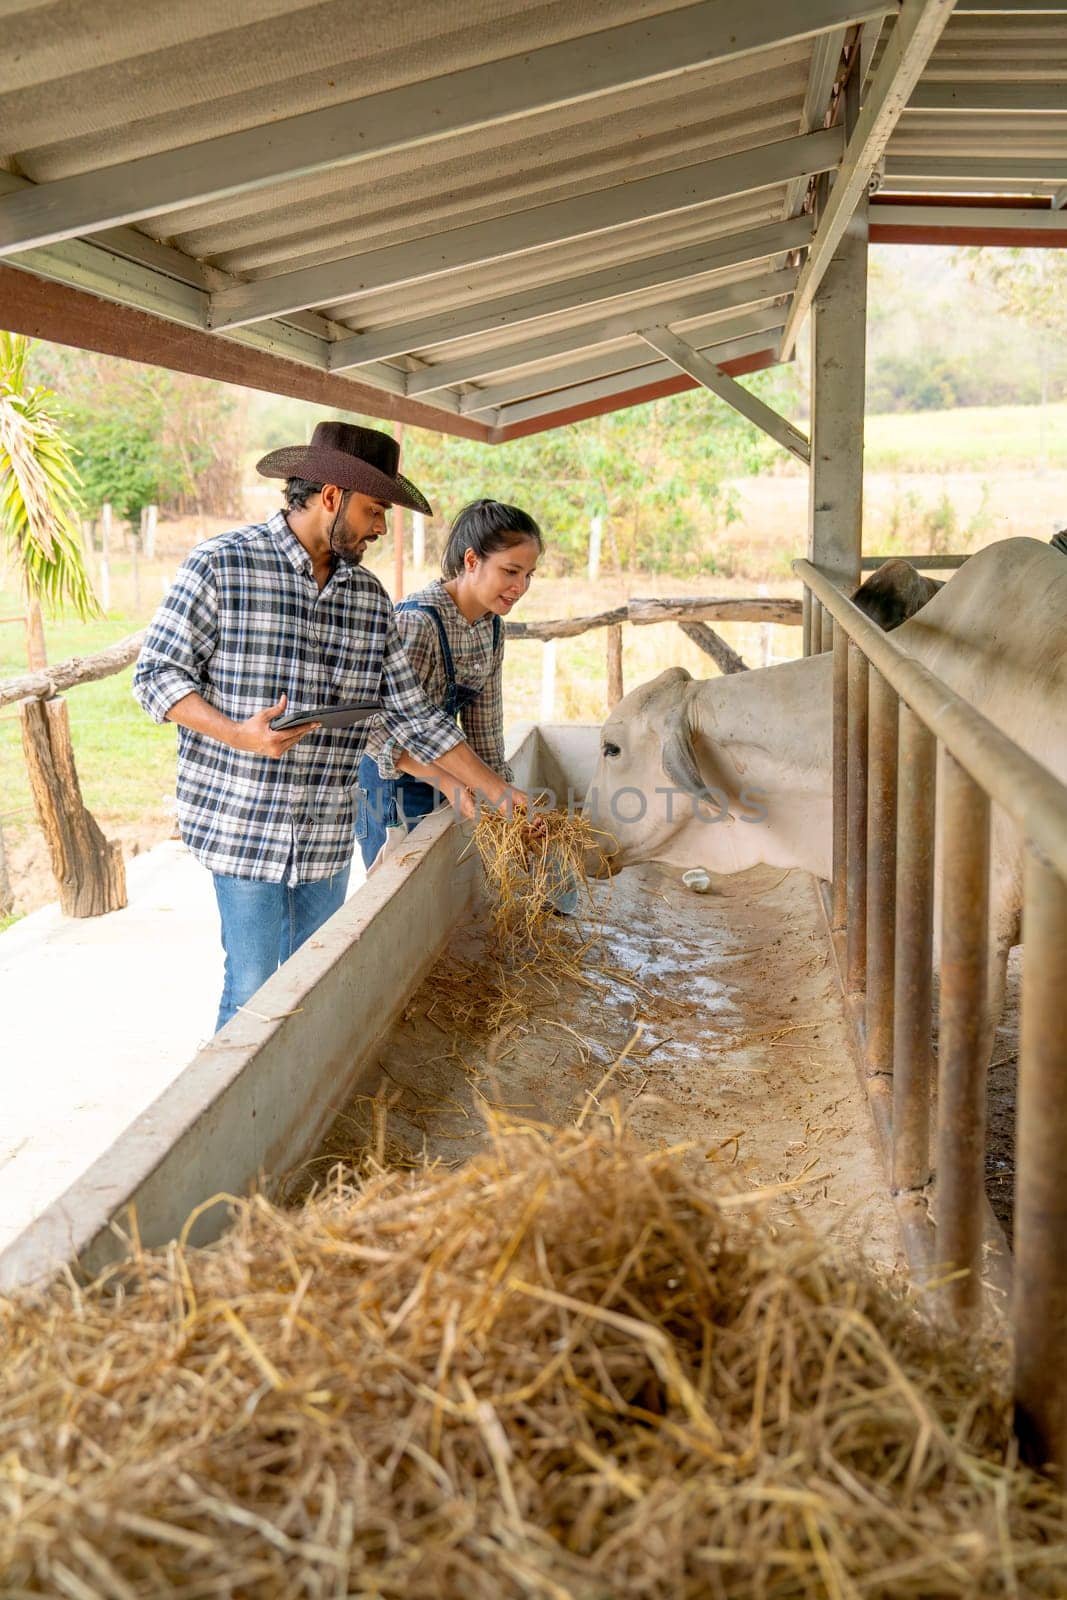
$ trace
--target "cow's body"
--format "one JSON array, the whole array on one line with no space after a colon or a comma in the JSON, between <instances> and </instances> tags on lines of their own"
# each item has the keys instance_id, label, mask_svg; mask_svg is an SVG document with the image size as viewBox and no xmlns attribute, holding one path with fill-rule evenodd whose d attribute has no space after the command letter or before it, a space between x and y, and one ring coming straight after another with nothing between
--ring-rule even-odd
<instances>
[{"instance_id":1,"label":"cow's body","mask_svg":"<svg viewBox=\"0 0 1067 1600\"><path fill-rule=\"evenodd\" d=\"M864 581L851 597L854 603L884 631L893 631L914 615L945 586L943 582L925 577L910 563L898 557L885 562Z\"/></svg>"},{"instance_id":2,"label":"cow's body","mask_svg":"<svg viewBox=\"0 0 1067 1600\"><path fill-rule=\"evenodd\" d=\"M622 700L603 728L600 760L592 789L601 826L613 836L612 870L648 859L728 873L760 863L830 875L832 839L832 656L825 654L735 676L694 682L683 669L671 669ZM896 636L899 644L1056 775L1067 783L1067 566L1058 552L1032 539L1013 539L989 547L973 557ZM1018 937L1021 896L1021 845L1015 827L1003 813L994 810L991 900L993 1014L998 1013L1007 953ZM723 806L697 805L692 796L701 788L722 792L730 803L728 820L709 821ZM612 802L620 789L642 791L648 808L642 820L626 821L638 808L629 793ZM766 820L751 821L763 795ZM654 791L675 789L673 798Z\"/></svg>"}]
</instances>

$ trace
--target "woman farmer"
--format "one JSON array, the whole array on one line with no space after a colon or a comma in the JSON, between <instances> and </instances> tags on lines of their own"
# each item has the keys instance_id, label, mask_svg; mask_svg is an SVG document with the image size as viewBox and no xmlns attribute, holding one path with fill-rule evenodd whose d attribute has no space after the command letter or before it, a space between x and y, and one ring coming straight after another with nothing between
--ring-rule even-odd
<instances>
[{"instance_id":1,"label":"woman farmer","mask_svg":"<svg viewBox=\"0 0 1067 1600\"><path fill-rule=\"evenodd\" d=\"M502 672L504 641L501 621L526 594L544 545L538 524L523 510L489 499L477 499L464 508L453 522L442 561L443 576L396 605L397 623L407 656L429 700L450 716L457 716L468 743L486 765L511 784L513 775L504 755ZM434 783L426 780L436 774L408 758L399 772L394 761L395 743L373 727L359 769L360 803L355 833L367 868L376 860L391 825L411 825L436 807L439 797Z\"/></svg>"}]
</instances>

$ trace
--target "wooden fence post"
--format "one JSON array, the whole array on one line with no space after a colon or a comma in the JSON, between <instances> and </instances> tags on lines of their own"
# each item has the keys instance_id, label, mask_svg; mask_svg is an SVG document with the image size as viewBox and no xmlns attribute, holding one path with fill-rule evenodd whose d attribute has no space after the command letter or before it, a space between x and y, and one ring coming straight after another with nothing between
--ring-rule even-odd
<instances>
[{"instance_id":1,"label":"wooden fence post","mask_svg":"<svg viewBox=\"0 0 1067 1600\"><path fill-rule=\"evenodd\" d=\"M38 819L46 840L64 914L77 917L92 916L123 908L127 903L125 872L120 842L107 840L83 803L70 737L66 702L60 698L27 701L20 708L22 740Z\"/></svg>"},{"instance_id":2,"label":"wooden fence post","mask_svg":"<svg viewBox=\"0 0 1067 1600\"><path fill-rule=\"evenodd\" d=\"M598 582L601 551L603 520L598 513L592 517L590 525L590 535L588 553L588 582L593 583Z\"/></svg>"},{"instance_id":3,"label":"wooden fence post","mask_svg":"<svg viewBox=\"0 0 1067 1600\"><path fill-rule=\"evenodd\" d=\"M609 712L617 705L624 695L622 648L622 626L617 624L608 627L606 631L607 643L606 648L607 670L607 704Z\"/></svg>"},{"instance_id":4,"label":"wooden fence post","mask_svg":"<svg viewBox=\"0 0 1067 1600\"><path fill-rule=\"evenodd\" d=\"M146 508L144 529L143 552L146 560L155 560L158 516L158 507L153 504Z\"/></svg>"},{"instance_id":5,"label":"wooden fence post","mask_svg":"<svg viewBox=\"0 0 1067 1600\"><path fill-rule=\"evenodd\" d=\"M142 547L145 534L147 515L147 508L142 507L139 522L139 526L135 528L131 522L130 527L132 556L131 558L134 607L137 612L140 608L140 586L139 551Z\"/></svg>"},{"instance_id":6,"label":"wooden fence post","mask_svg":"<svg viewBox=\"0 0 1067 1600\"><path fill-rule=\"evenodd\" d=\"M556 653L557 643L555 639L547 639L544 644L542 660L542 669L540 711L540 721L551 722L555 715L555 699Z\"/></svg>"}]
</instances>

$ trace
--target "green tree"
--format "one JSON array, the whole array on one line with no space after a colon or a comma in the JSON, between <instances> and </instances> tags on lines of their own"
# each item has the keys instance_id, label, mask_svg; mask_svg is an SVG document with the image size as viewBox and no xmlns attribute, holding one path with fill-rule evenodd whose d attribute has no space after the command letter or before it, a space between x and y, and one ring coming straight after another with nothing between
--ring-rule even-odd
<instances>
[{"instance_id":1,"label":"green tree","mask_svg":"<svg viewBox=\"0 0 1067 1600\"><path fill-rule=\"evenodd\" d=\"M67 431L78 459L87 504L96 513L106 501L136 529L143 506L154 504L178 514L191 512L231 513L239 510L241 393L224 384L87 352L40 346L34 350L35 372L62 396Z\"/></svg>"},{"instance_id":2,"label":"green tree","mask_svg":"<svg viewBox=\"0 0 1067 1600\"><path fill-rule=\"evenodd\" d=\"M571 569L585 557L592 515L604 517L606 548L617 569L678 570L684 567L714 572L715 535L737 515L727 480L770 469L785 456L778 446L721 401L704 391L692 391L494 446L408 428L404 431L404 467L447 520L469 499L486 494L522 505L539 519L549 540L548 562L558 570ZM745 385L781 410L796 410L800 391L793 369L786 368L745 379Z\"/></svg>"},{"instance_id":3,"label":"green tree","mask_svg":"<svg viewBox=\"0 0 1067 1600\"><path fill-rule=\"evenodd\" d=\"M962 252L972 281L991 290L1008 312L1030 327L1061 335L1067 335L1067 259L1062 252L1049 249L990 248L971 248Z\"/></svg>"},{"instance_id":4,"label":"green tree","mask_svg":"<svg viewBox=\"0 0 1067 1600\"><path fill-rule=\"evenodd\" d=\"M53 615L68 605L84 620L100 613L85 566L81 540L79 483L68 444L58 429L56 396L43 386L30 386L27 369L29 339L0 331L0 544L7 564L14 569L27 600L29 665L36 670L46 664L41 608L43 601Z\"/></svg>"}]
</instances>

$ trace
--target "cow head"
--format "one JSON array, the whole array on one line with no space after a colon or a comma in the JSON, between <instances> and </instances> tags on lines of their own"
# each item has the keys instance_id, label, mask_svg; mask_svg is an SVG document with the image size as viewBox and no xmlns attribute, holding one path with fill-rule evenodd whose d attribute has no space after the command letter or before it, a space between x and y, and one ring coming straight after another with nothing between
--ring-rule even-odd
<instances>
[{"instance_id":1,"label":"cow head","mask_svg":"<svg viewBox=\"0 0 1067 1600\"><path fill-rule=\"evenodd\" d=\"M671 668L622 699L602 728L597 767L586 798L587 813L600 831L605 860L589 868L611 871L652 859L683 867L701 866L725 874L763 862L823 870L828 852L830 661L828 656L706 681L694 681L684 668Z\"/></svg>"}]
</instances>

